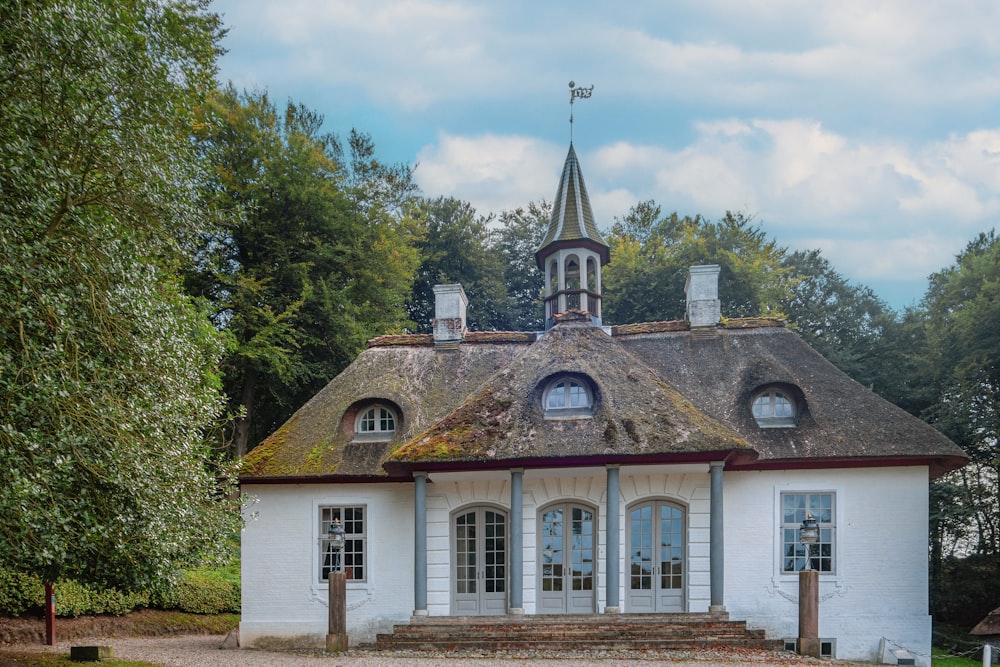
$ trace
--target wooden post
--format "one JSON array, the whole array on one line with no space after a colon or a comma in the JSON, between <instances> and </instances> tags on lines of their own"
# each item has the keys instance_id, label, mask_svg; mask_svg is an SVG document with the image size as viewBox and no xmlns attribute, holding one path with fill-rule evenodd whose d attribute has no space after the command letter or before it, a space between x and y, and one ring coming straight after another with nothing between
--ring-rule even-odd
<instances>
[{"instance_id":1,"label":"wooden post","mask_svg":"<svg viewBox=\"0 0 1000 667\"><path fill-rule=\"evenodd\" d=\"M346 572L340 571L338 572L330 572L328 576L329 590L329 627L326 642L326 651L330 653L346 653L348 648L348 637L346 627Z\"/></svg>"},{"instance_id":2,"label":"wooden post","mask_svg":"<svg viewBox=\"0 0 1000 667\"><path fill-rule=\"evenodd\" d=\"M983 667L991 667L992 663L992 648L991 644L987 642L983 645L982 663Z\"/></svg>"},{"instance_id":3,"label":"wooden post","mask_svg":"<svg viewBox=\"0 0 1000 667\"><path fill-rule=\"evenodd\" d=\"M54 584L50 583L45 583L44 587L45 601L45 616L46 638L46 644L50 646L55 646L55 601Z\"/></svg>"},{"instance_id":4,"label":"wooden post","mask_svg":"<svg viewBox=\"0 0 1000 667\"><path fill-rule=\"evenodd\" d=\"M820 658L820 645L818 628L819 578L819 571L810 569L799 571L799 611L798 650L799 654Z\"/></svg>"}]
</instances>

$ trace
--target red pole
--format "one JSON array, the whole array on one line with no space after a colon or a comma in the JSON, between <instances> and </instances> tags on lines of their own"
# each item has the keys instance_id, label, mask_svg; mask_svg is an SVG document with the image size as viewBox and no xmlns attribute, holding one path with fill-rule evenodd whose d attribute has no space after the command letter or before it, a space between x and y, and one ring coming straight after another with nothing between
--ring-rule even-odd
<instances>
[{"instance_id":1,"label":"red pole","mask_svg":"<svg viewBox=\"0 0 1000 667\"><path fill-rule=\"evenodd\" d=\"M46 644L50 646L55 646L55 600L54 585L51 583L45 583L45 611L46 633Z\"/></svg>"}]
</instances>

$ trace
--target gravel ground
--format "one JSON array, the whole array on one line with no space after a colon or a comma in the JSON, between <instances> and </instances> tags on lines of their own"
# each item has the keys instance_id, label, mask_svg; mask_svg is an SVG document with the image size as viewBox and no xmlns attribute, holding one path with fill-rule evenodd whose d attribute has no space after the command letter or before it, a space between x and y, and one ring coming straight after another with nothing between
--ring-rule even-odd
<instances>
[{"instance_id":1,"label":"gravel ground","mask_svg":"<svg viewBox=\"0 0 1000 667\"><path fill-rule=\"evenodd\" d=\"M529 651L499 655L482 656L372 652L363 649L353 650L346 656L335 656L313 653L270 652L249 649L221 650L222 636L183 636L164 638L117 638L76 640L51 647L36 645L15 645L7 648L19 651L54 651L68 654L71 645L104 645L113 647L115 658L146 661L164 667L331 667L348 667L520 667L526 663L543 664L547 667L624 667L637 664L644 666L667 665L674 667L705 667L709 665L752 665L756 667L853 667L871 664L801 658L790 653L739 650L650 653L642 656L614 654L588 655L545 654Z\"/></svg>"}]
</instances>

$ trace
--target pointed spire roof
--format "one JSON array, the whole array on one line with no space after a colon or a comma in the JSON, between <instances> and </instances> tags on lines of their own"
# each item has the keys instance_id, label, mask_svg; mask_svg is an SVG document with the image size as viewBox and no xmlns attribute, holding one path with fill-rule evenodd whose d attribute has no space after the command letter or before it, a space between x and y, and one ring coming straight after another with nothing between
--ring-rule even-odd
<instances>
[{"instance_id":1,"label":"pointed spire roof","mask_svg":"<svg viewBox=\"0 0 1000 667\"><path fill-rule=\"evenodd\" d=\"M609 259L609 246L600 233L597 227L578 160L574 148L571 142L554 201L548 229L536 255L539 266L543 265L546 256L559 247L576 246L584 246L592 248L600 254L604 265Z\"/></svg>"}]
</instances>

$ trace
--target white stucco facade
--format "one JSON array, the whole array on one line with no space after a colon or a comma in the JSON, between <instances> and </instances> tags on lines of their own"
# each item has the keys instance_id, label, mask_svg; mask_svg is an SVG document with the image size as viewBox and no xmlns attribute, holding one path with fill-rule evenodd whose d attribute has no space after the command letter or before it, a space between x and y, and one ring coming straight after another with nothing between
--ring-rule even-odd
<instances>
[{"instance_id":1,"label":"white stucco facade","mask_svg":"<svg viewBox=\"0 0 1000 667\"><path fill-rule=\"evenodd\" d=\"M930 654L927 575L927 468L919 467L734 472L724 476L725 605L732 618L747 620L749 627L766 629L769 639L796 637L798 575L781 572L781 493L829 493L835 498L835 571L820 576L820 637L834 641L836 658L874 660L883 637L921 656ZM247 523L243 537L243 615L240 629L242 645L323 645L327 627L327 587L319 581L319 508L330 505L363 505L366 509L366 581L348 583L348 629L352 644L373 640L376 633L409 620L414 605L414 488L412 483L356 484L245 485L244 492L257 500L247 508ZM628 614L629 507L650 500L666 501L685 510L685 574L683 600L685 611L707 611L710 597L709 533L710 481L707 465L623 466L620 471L620 601ZM595 611L603 613L606 599L607 498L605 468L525 470L523 485L523 607L526 614L537 614L539 590L539 513L554 503L573 503L595 510ZM431 616L452 614L454 565L453 518L456 512L475 507L510 508L510 475L505 471L473 473L431 473L427 487L427 611Z\"/></svg>"},{"instance_id":2,"label":"white stucco facade","mask_svg":"<svg viewBox=\"0 0 1000 667\"><path fill-rule=\"evenodd\" d=\"M917 655L919 664L929 665L931 642L931 618L928 613L927 517L928 513L928 472L926 467L900 467L727 473L726 478L725 506L726 550L726 606L732 617L746 619L750 627L765 629L769 638L795 638L797 629L798 575L780 572L780 495L784 492L833 492L836 504L836 573L820 575L819 637L834 640L836 658L875 661L883 637Z\"/></svg>"},{"instance_id":3,"label":"white stucco facade","mask_svg":"<svg viewBox=\"0 0 1000 667\"><path fill-rule=\"evenodd\" d=\"M393 623L407 622L413 610L413 484L328 484L244 485L243 490L251 500L245 510L246 521L241 543L242 611L240 638L242 646L304 646L323 647L328 629L328 585L320 581L319 507L333 505L363 505L366 513L367 564L365 582L347 582L348 629L352 642L371 641L377 632L390 630Z\"/></svg>"}]
</instances>

